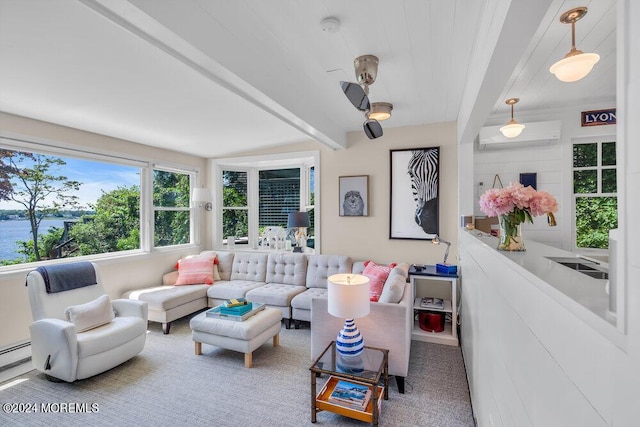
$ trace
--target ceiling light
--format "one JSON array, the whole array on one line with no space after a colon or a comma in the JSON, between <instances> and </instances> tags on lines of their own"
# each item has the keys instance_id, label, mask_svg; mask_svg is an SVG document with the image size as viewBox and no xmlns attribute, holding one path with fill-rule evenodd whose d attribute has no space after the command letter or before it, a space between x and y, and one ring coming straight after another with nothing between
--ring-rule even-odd
<instances>
[{"instance_id":1,"label":"ceiling light","mask_svg":"<svg viewBox=\"0 0 640 427\"><path fill-rule=\"evenodd\" d=\"M513 117L513 113L514 109L513 105L519 102L519 98L511 98L505 101L506 104L511 106L511 119L508 124L500 128L500 130L505 137L509 138L513 138L517 137L521 133L525 126L516 122Z\"/></svg>"},{"instance_id":2,"label":"ceiling light","mask_svg":"<svg viewBox=\"0 0 640 427\"><path fill-rule=\"evenodd\" d=\"M368 115L368 119L373 119L379 121L390 119L393 106L391 103L383 102L375 102L371 104L371 109Z\"/></svg>"},{"instance_id":3,"label":"ceiling light","mask_svg":"<svg viewBox=\"0 0 640 427\"><path fill-rule=\"evenodd\" d=\"M570 52L566 54L564 58L554 64L550 68L550 72L556 76L560 80L564 82L575 82L585 77L591 71L593 67L599 60L600 56L595 53L584 53L580 50L576 49L575 44L575 22L581 19L587 12L587 7L579 7L567 11L561 15L560 20L562 23L571 24L571 29L572 46Z\"/></svg>"}]
</instances>

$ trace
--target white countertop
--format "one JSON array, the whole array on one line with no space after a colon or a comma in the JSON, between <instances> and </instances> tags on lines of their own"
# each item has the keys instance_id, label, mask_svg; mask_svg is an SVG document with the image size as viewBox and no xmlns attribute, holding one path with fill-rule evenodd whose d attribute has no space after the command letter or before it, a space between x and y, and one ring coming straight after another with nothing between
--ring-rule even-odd
<instances>
[{"instance_id":1,"label":"white countertop","mask_svg":"<svg viewBox=\"0 0 640 427\"><path fill-rule=\"evenodd\" d=\"M525 240L526 251L520 252L497 251L498 239L488 234L474 230L461 230L460 233L472 236L492 250L496 255L505 257L525 270L521 274L529 273L528 279L539 288L604 334L612 338L616 333L616 315L609 311L609 296L605 289L607 280L593 278L549 259L546 257L564 257L581 259L577 254L533 241ZM602 267L609 268L606 263L598 262Z\"/></svg>"}]
</instances>

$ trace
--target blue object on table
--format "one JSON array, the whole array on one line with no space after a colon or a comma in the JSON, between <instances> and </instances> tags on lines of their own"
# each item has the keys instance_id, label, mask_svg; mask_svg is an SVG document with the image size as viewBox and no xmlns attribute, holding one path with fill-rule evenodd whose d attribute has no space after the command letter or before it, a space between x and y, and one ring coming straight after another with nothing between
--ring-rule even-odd
<instances>
[{"instance_id":1,"label":"blue object on table","mask_svg":"<svg viewBox=\"0 0 640 427\"><path fill-rule=\"evenodd\" d=\"M437 265L436 263L436 271L440 273L449 274L457 274L457 267L456 265L442 264L438 263Z\"/></svg>"}]
</instances>

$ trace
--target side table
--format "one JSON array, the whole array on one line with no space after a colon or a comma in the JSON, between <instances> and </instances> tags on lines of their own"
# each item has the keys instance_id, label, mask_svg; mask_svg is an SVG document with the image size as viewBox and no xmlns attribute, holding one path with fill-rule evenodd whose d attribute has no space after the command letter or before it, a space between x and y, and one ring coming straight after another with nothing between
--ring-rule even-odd
<instances>
[{"instance_id":1,"label":"side table","mask_svg":"<svg viewBox=\"0 0 640 427\"><path fill-rule=\"evenodd\" d=\"M388 385L389 381L388 368L388 356L389 350L365 346L361 355L353 357L343 357L336 352L336 341L332 341L310 368L311 384L311 421L315 424L317 413L324 410L377 425L382 401L381 397L388 401ZM332 403L328 399L333 391L331 377L368 385L371 391L371 396L365 410L358 410ZM325 385L321 392L317 394L317 378L324 374L328 376Z\"/></svg>"}]
</instances>

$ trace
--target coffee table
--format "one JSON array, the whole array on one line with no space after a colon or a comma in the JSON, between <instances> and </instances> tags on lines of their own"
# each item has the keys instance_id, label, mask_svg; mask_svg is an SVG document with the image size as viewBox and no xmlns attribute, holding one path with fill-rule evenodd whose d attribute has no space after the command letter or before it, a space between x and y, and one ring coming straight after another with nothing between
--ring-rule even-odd
<instances>
[{"instance_id":1,"label":"coffee table","mask_svg":"<svg viewBox=\"0 0 640 427\"><path fill-rule=\"evenodd\" d=\"M381 407L380 393L388 401L388 356L389 350L365 346L362 354L355 357L344 357L337 354L335 341L332 341L310 367L311 381L311 422L315 424L317 413L324 410L340 414L352 418L378 425L379 414ZM362 411L331 403L328 399L335 379L342 379L368 385L371 391L371 396L366 410ZM327 376L327 381L321 392L317 394L317 378L323 375Z\"/></svg>"},{"instance_id":2,"label":"coffee table","mask_svg":"<svg viewBox=\"0 0 640 427\"><path fill-rule=\"evenodd\" d=\"M272 337L274 347L279 346L279 334L281 327L282 312L278 309L267 307L242 322L220 318L207 317L204 311L191 319L190 324L192 331L192 338L195 344L195 354L199 356L202 352L202 343L244 353L245 367L250 368L252 364L252 352Z\"/></svg>"}]
</instances>

